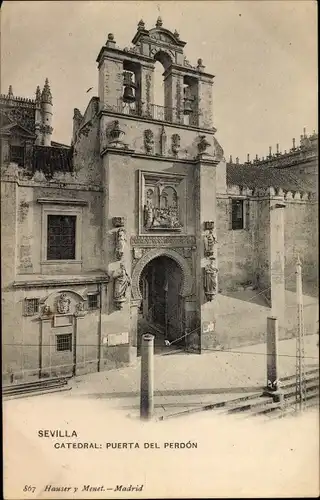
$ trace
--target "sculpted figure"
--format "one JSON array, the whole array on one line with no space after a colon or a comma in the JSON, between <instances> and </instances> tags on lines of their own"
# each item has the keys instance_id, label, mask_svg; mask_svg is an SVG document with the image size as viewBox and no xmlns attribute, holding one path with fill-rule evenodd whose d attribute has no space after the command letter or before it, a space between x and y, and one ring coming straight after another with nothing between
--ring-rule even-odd
<instances>
[{"instance_id":1,"label":"sculpted figure","mask_svg":"<svg viewBox=\"0 0 320 500\"><path fill-rule=\"evenodd\" d=\"M45 315L49 315L51 313L50 306L48 305L44 305L42 309L42 314Z\"/></svg>"},{"instance_id":2,"label":"sculpted figure","mask_svg":"<svg viewBox=\"0 0 320 500\"><path fill-rule=\"evenodd\" d=\"M217 278L218 270L215 266L214 259L210 261L210 263L205 267L204 272L204 288L205 294L208 300L211 301L216 294L217 292Z\"/></svg>"},{"instance_id":3,"label":"sculpted figure","mask_svg":"<svg viewBox=\"0 0 320 500\"><path fill-rule=\"evenodd\" d=\"M118 260L120 260L124 254L125 246L127 240L125 228L121 228L117 231L116 236L116 256Z\"/></svg>"},{"instance_id":4,"label":"sculpted figure","mask_svg":"<svg viewBox=\"0 0 320 500\"><path fill-rule=\"evenodd\" d=\"M59 314L64 314L69 313L70 309L70 299L68 298L66 293L61 293L61 294L57 302L57 310Z\"/></svg>"},{"instance_id":5,"label":"sculpted figure","mask_svg":"<svg viewBox=\"0 0 320 500\"><path fill-rule=\"evenodd\" d=\"M207 140L205 135L200 135L198 145L197 144L199 154L201 154L205 153L207 149L210 145L210 144Z\"/></svg>"},{"instance_id":6,"label":"sculpted figure","mask_svg":"<svg viewBox=\"0 0 320 500\"><path fill-rule=\"evenodd\" d=\"M126 301L126 295L127 291L131 284L131 280L129 276L126 271L125 267L123 263L120 263L120 269L114 275L114 301L117 307L120 308L122 307L122 303Z\"/></svg>"},{"instance_id":7,"label":"sculpted figure","mask_svg":"<svg viewBox=\"0 0 320 500\"><path fill-rule=\"evenodd\" d=\"M146 194L146 200L144 210L144 224L147 228L152 226L153 225L154 215L154 210L152 198L153 193L152 190L148 190Z\"/></svg>"},{"instance_id":8,"label":"sculpted figure","mask_svg":"<svg viewBox=\"0 0 320 500\"><path fill-rule=\"evenodd\" d=\"M206 235L205 236L204 240L205 254L207 256L214 256L214 247L217 241L216 236L216 232L214 228L213 228L209 230L208 230Z\"/></svg>"}]
</instances>

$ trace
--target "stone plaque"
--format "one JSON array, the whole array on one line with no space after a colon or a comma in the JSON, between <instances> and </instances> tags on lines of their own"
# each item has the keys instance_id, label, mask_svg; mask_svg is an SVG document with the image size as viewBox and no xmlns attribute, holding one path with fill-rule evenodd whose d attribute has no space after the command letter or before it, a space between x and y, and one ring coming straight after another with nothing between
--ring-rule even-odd
<instances>
[{"instance_id":1,"label":"stone plaque","mask_svg":"<svg viewBox=\"0 0 320 500\"><path fill-rule=\"evenodd\" d=\"M186 301L185 304L185 309L187 312L196 311L197 307L197 306L196 302L192 301Z\"/></svg>"},{"instance_id":2,"label":"stone plaque","mask_svg":"<svg viewBox=\"0 0 320 500\"><path fill-rule=\"evenodd\" d=\"M55 327L59 327L68 326L72 325L73 321L73 316L71 315L64 315L58 316L60 315L56 315L54 316L53 325Z\"/></svg>"},{"instance_id":3,"label":"stone plaque","mask_svg":"<svg viewBox=\"0 0 320 500\"><path fill-rule=\"evenodd\" d=\"M129 343L129 336L128 332L124 332L120 333L108 334L107 339L107 345L110 346L116 345L127 344Z\"/></svg>"},{"instance_id":4,"label":"stone plaque","mask_svg":"<svg viewBox=\"0 0 320 500\"><path fill-rule=\"evenodd\" d=\"M205 333L214 332L215 328L215 322L213 321L204 321L203 324L202 329L204 334Z\"/></svg>"},{"instance_id":5,"label":"stone plaque","mask_svg":"<svg viewBox=\"0 0 320 500\"><path fill-rule=\"evenodd\" d=\"M196 247L196 240L195 236L188 235L182 236L146 236L142 235L140 236L135 236L131 237L131 245L135 247L155 248L156 247L166 247L170 248L175 247Z\"/></svg>"}]
</instances>

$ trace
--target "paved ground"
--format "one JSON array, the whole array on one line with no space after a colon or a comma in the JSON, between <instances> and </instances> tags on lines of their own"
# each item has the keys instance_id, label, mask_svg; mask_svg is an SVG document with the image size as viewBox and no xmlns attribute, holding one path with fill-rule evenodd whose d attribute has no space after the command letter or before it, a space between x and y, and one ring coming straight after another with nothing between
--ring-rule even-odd
<instances>
[{"instance_id":1,"label":"paved ground","mask_svg":"<svg viewBox=\"0 0 320 500\"><path fill-rule=\"evenodd\" d=\"M154 368L155 414L158 416L198 407L203 404L213 403L237 398L241 396L261 392L261 388L266 385L266 344L259 344L226 351L209 351L200 355L169 351L155 356ZM71 380L72 390L63 394L67 397L102 399L111 407L120 409L127 414L134 416L138 415L139 407L140 358L136 365L77 377ZM295 339L279 341L279 378L295 374ZM319 366L318 335L310 335L305 338L306 369Z\"/></svg>"},{"instance_id":2,"label":"paved ground","mask_svg":"<svg viewBox=\"0 0 320 500\"><path fill-rule=\"evenodd\" d=\"M138 416L140 369L139 362L134 366L77 377L71 381L73 390L26 398L3 401L4 427L5 499L30 498L29 493L22 493L25 485L33 485L36 489L35 498L43 499L54 498L44 492L45 485L71 485L79 487L78 495L61 493L59 498L88 498L88 493L81 493L83 484L113 486L119 484L144 484L144 493L130 493L131 498L180 498L229 497L240 498L317 497L319 490L319 430L318 411L307 411L298 418L279 419L266 425L256 419L222 418L217 411L196 413L181 419L170 419L163 422L152 421L145 423L135 418L127 419L127 415ZM230 351L209 352L201 355L169 352L155 357L155 387L156 415L173 413L189 408L196 408L202 403L212 403L261 390L266 382L266 357L265 345L257 345ZM89 450L75 449L55 449L53 443L71 441L64 438L38 438L39 429L75 429L78 437L71 440L78 442L116 443L137 442L141 445L138 450L108 449ZM295 340L279 341L279 378L295 373ZM306 341L306 368L318 366L318 336L307 336ZM164 442L190 442L197 443L197 449L164 449ZM143 442L157 443L160 449L144 449ZM90 499L106 498L103 493L90 493ZM110 493L109 499L123 497L123 493Z\"/></svg>"}]
</instances>

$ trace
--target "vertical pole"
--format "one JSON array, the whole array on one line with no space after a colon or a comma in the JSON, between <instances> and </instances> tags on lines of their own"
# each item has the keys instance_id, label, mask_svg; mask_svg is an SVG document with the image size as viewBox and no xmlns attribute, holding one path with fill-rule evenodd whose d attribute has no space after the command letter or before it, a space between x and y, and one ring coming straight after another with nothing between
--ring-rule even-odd
<instances>
[{"instance_id":1,"label":"vertical pole","mask_svg":"<svg viewBox=\"0 0 320 500\"><path fill-rule=\"evenodd\" d=\"M275 317L268 317L267 320L267 389L265 392L265 394L273 397L274 401L282 401L282 394L279 389L278 366L278 319Z\"/></svg>"},{"instance_id":2,"label":"vertical pole","mask_svg":"<svg viewBox=\"0 0 320 500\"><path fill-rule=\"evenodd\" d=\"M151 419L153 415L154 403L153 399L154 383L154 336L150 334L145 334L142 336L141 353L141 373L140 396L140 419Z\"/></svg>"},{"instance_id":3,"label":"vertical pole","mask_svg":"<svg viewBox=\"0 0 320 500\"><path fill-rule=\"evenodd\" d=\"M277 390L278 388L278 339L278 319L274 317L268 317L267 320L267 375L268 387L272 390Z\"/></svg>"},{"instance_id":4,"label":"vertical pole","mask_svg":"<svg viewBox=\"0 0 320 500\"><path fill-rule=\"evenodd\" d=\"M99 311L98 332L98 341L97 352L97 371L100 372L101 368L102 348L102 302L103 298L102 293L102 283L100 283L99 286Z\"/></svg>"},{"instance_id":5,"label":"vertical pole","mask_svg":"<svg viewBox=\"0 0 320 500\"><path fill-rule=\"evenodd\" d=\"M296 287L297 305L297 309L298 329L296 337L296 410L302 411L303 408L304 398L304 353L303 309L302 281L301 262L299 256L298 257L296 267Z\"/></svg>"}]
</instances>

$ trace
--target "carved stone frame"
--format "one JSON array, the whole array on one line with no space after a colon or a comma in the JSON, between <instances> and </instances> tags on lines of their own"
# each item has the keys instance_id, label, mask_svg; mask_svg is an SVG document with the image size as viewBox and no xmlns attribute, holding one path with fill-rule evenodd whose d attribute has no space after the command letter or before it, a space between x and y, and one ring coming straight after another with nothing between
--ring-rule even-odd
<instances>
[{"instance_id":1,"label":"carved stone frame","mask_svg":"<svg viewBox=\"0 0 320 500\"><path fill-rule=\"evenodd\" d=\"M144 210L144 195L146 180L150 181L153 177L156 182L157 179L162 180L166 183L174 185L178 194L179 204L179 213L182 227L178 234L181 235L186 235L186 225L187 203L187 189L186 176L179 174L170 174L166 173L145 171L139 170L139 235L177 235L176 231L172 229L159 228L159 230L152 230L152 232L145 229L143 222Z\"/></svg>"},{"instance_id":2,"label":"carved stone frame","mask_svg":"<svg viewBox=\"0 0 320 500\"><path fill-rule=\"evenodd\" d=\"M142 299L139 286L140 277L143 270L148 263L157 257L164 256L168 257L175 261L181 271L182 277L182 281L180 295L184 297L192 295L193 281L191 269L186 259L177 252L168 248L161 248L157 249L152 249L146 252L137 262L132 272L132 282L131 289L132 299L135 301L139 301Z\"/></svg>"}]
</instances>

